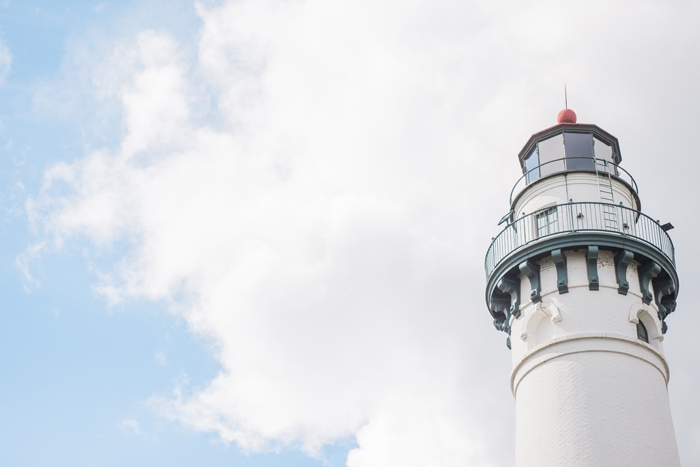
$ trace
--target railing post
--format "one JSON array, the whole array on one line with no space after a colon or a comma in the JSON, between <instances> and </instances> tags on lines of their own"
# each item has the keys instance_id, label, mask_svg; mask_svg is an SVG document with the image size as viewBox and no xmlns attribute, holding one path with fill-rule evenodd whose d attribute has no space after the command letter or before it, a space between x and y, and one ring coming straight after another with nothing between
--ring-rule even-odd
<instances>
[{"instance_id":1,"label":"railing post","mask_svg":"<svg viewBox=\"0 0 700 467\"><path fill-rule=\"evenodd\" d=\"M571 203L567 203L568 207L570 222L570 227L569 231L574 233L575 229L574 219L573 212L573 203L569 202Z\"/></svg>"}]
</instances>

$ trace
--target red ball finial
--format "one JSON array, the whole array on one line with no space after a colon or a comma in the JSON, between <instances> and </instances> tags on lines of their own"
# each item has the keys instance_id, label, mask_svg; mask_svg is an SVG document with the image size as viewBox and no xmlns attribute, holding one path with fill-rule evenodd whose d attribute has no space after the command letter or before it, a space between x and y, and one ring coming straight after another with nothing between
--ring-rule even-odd
<instances>
[{"instance_id":1,"label":"red ball finial","mask_svg":"<svg viewBox=\"0 0 700 467\"><path fill-rule=\"evenodd\" d=\"M576 114L573 110L566 108L559 112L557 119L558 124L575 124L577 120Z\"/></svg>"}]
</instances>

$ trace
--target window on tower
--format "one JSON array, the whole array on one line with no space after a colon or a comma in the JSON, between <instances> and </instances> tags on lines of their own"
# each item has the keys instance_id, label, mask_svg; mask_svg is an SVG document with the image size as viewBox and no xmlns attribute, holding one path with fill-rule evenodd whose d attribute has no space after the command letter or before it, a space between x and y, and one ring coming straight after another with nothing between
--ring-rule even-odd
<instances>
[{"instance_id":1,"label":"window on tower","mask_svg":"<svg viewBox=\"0 0 700 467\"><path fill-rule=\"evenodd\" d=\"M536 214L536 222L537 236L541 237L555 233L558 231L558 218L556 205L554 206L543 210Z\"/></svg>"},{"instance_id":2,"label":"window on tower","mask_svg":"<svg viewBox=\"0 0 700 467\"><path fill-rule=\"evenodd\" d=\"M640 319L636 326L637 330L637 335L638 339L643 341L647 343L649 342L648 337L647 329L646 328Z\"/></svg>"}]
</instances>

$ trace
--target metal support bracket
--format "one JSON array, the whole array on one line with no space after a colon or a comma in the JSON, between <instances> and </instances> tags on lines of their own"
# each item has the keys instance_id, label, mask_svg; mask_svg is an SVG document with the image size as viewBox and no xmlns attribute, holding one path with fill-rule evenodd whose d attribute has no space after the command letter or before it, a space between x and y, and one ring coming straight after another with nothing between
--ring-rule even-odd
<instances>
[{"instance_id":1,"label":"metal support bracket","mask_svg":"<svg viewBox=\"0 0 700 467\"><path fill-rule=\"evenodd\" d=\"M539 270L540 272L540 266L529 259L520 264L519 268L522 273L528 277L530 284L531 291L530 298L533 304L541 301L540 291L541 293Z\"/></svg>"},{"instance_id":2,"label":"metal support bracket","mask_svg":"<svg viewBox=\"0 0 700 467\"><path fill-rule=\"evenodd\" d=\"M626 295L629 289L629 283L627 279L627 268L634 258L634 254L627 250L623 250L616 255L614 260L619 294Z\"/></svg>"},{"instance_id":3,"label":"metal support bracket","mask_svg":"<svg viewBox=\"0 0 700 467\"><path fill-rule=\"evenodd\" d=\"M494 290L494 294L491 298L490 303L490 307L494 314L495 318L493 322L496 329L501 331L508 332L507 328L510 317L511 298L508 294L497 293Z\"/></svg>"},{"instance_id":4,"label":"metal support bracket","mask_svg":"<svg viewBox=\"0 0 700 467\"><path fill-rule=\"evenodd\" d=\"M598 250L598 246L589 246L586 254L587 268L588 277L589 283L589 290L599 290L599 279L597 270Z\"/></svg>"},{"instance_id":5,"label":"metal support bracket","mask_svg":"<svg viewBox=\"0 0 700 467\"><path fill-rule=\"evenodd\" d=\"M653 284L655 296L655 301L659 310L658 315L659 319L662 320L662 333L666 334L667 326L664 320L671 313L675 310L676 304L675 292L676 292L675 286L672 279L667 277L664 279L658 280L660 279L653 280Z\"/></svg>"},{"instance_id":6,"label":"metal support bracket","mask_svg":"<svg viewBox=\"0 0 700 467\"><path fill-rule=\"evenodd\" d=\"M520 315L520 280L509 278L504 276L497 284L498 288L511 296L511 305L507 314L506 322L506 326L508 326L508 332L510 332L510 323L508 322L511 315L517 319Z\"/></svg>"},{"instance_id":7,"label":"metal support bracket","mask_svg":"<svg viewBox=\"0 0 700 467\"><path fill-rule=\"evenodd\" d=\"M646 305L650 304L653 299L653 295L649 289L649 285L652 279L658 276L662 268L654 261L649 261L638 269L640 289L642 293L642 300Z\"/></svg>"},{"instance_id":8,"label":"metal support bracket","mask_svg":"<svg viewBox=\"0 0 700 467\"><path fill-rule=\"evenodd\" d=\"M551 251L551 255L554 263L556 267L557 275L557 286L560 294L568 293L568 287L567 270L566 259L561 249Z\"/></svg>"}]
</instances>

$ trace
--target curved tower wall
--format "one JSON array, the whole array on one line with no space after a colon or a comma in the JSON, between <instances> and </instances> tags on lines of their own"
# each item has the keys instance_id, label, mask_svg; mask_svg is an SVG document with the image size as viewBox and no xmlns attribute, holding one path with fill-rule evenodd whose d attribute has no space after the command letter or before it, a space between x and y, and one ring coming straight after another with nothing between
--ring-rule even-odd
<instances>
[{"instance_id":1,"label":"curved tower wall","mask_svg":"<svg viewBox=\"0 0 700 467\"><path fill-rule=\"evenodd\" d=\"M594 174L583 172L572 172L552 176L539 180L525 189L514 201L512 209L516 219L524 213L529 214L549 206L569 202L605 202L601 197L601 184L611 183L613 194L614 204L638 210L640 207L630 187L624 183L616 179L609 180L605 177L601 177L600 184Z\"/></svg>"},{"instance_id":2,"label":"curved tower wall","mask_svg":"<svg viewBox=\"0 0 700 467\"><path fill-rule=\"evenodd\" d=\"M618 293L613 253L605 250L598 252L597 266L600 282L599 291L590 292L585 250L565 252L569 281L567 294L558 294L556 268L550 256L541 260L541 302L523 304L520 317L512 320L511 337L513 368L510 381L516 404L516 466L680 466L667 393L669 370L663 354L661 323L657 316L658 310L654 305L644 305L636 276L638 263L632 262L626 270L631 289L626 296ZM641 319L650 335L648 344L637 339L637 322ZM522 277L523 289L530 287L527 278ZM524 297L530 290L521 290Z\"/></svg>"}]
</instances>

